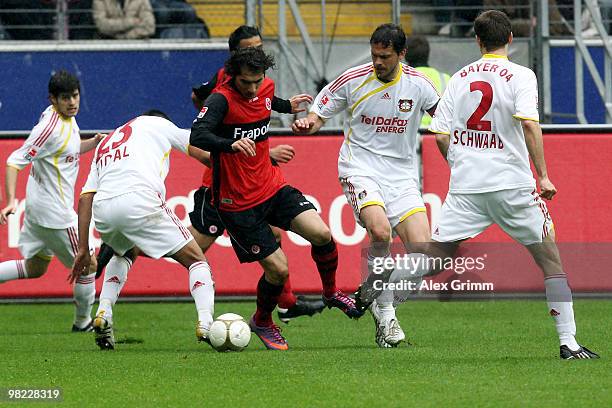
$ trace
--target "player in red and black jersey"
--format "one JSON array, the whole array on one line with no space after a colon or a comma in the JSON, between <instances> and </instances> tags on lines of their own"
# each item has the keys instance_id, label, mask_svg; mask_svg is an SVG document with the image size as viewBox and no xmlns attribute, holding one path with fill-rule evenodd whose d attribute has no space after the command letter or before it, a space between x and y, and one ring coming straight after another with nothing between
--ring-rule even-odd
<instances>
[{"instance_id":1,"label":"player in red and black jersey","mask_svg":"<svg viewBox=\"0 0 612 408\"><path fill-rule=\"evenodd\" d=\"M212 207L204 205L209 188L212 184L212 169L204 168L201 187L194 194L194 209L189 215L192 226L190 230L205 252L219 236L223 235L225 228L218 218L216 211ZM291 287L290 277L288 277L283 288L278 305L278 316L281 321L288 322L293 318L301 316L311 316L322 311L325 306L321 300L310 300L294 294ZM242 25L232 32L228 40L228 44L230 52L246 48L263 48L263 40L257 27ZM205 100L214 90L224 84L229 78L224 67L217 71L209 81L193 88L191 98L198 112L202 109ZM272 99L272 110L281 113L298 113L306 110L299 106L305 102L312 102L312 96L305 94L298 94L287 100L276 98ZM292 146L286 145L279 145L270 149L270 157L277 163L286 163L292 159L295 153ZM280 229L271 227L279 244L282 236Z\"/></svg>"},{"instance_id":2,"label":"player in red and black jersey","mask_svg":"<svg viewBox=\"0 0 612 408\"><path fill-rule=\"evenodd\" d=\"M273 59L258 48L249 48L234 52L224 66L231 79L215 91L206 101L192 128L190 144L210 152L213 168L212 203L230 236L233 248L241 262L259 262L265 271L257 287L257 310L250 322L252 329L270 349L287 350L287 344L271 317L288 274L287 258L274 238L270 225L293 231L312 243L312 256L317 266L323 285L323 301L330 307L337 307L350 317L361 316L353 301L336 288L335 277L338 259L336 247L329 229L321 219L312 204L296 189L287 184L279 168L271 164L269 153L268 129L274 94L274 82L265 76L265 71L273 65Z\"/></svg>"}]
</instances>

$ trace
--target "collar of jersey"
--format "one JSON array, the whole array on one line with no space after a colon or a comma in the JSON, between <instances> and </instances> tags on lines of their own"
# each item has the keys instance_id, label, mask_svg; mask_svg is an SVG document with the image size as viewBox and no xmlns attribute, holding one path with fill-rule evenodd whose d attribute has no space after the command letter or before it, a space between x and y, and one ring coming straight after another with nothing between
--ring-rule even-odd
<instances>
[{"instance_id":1,"label":"collar of jersey","mask_svg":"<svg viewBox=\"0 0 612 408\"><path fill-rule=\"evenodd\" d=\"M366 99L373 95L386 89L398 83L401 77L403 70L403 64L399 63L398 71L394 79L387 83L383 83L383 85L374 89L374 90L370 91L357 100L350 108L351 114L357 106ZM374 79L379 80L377 76L375 70L372 74L358 89L366 83Z\"/></svg>"},{"instance_id":2,"label":"collar of jersey","mask_svg":"<svg viewBox=\"0 0 612 408\"><path fill-rule=\"evenodd\" d=\"M486 58L503 59L508 59L508 57L506 56L495 54L491 54L487 53L482 56L482 58Z\"/></svg>"}]
</instances>

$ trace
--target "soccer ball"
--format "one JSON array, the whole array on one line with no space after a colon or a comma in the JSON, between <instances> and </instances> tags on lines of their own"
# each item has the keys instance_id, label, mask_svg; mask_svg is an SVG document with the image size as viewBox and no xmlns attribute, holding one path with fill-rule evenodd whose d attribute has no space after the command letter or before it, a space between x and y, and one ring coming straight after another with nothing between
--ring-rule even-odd
<instances>
[{"instance_id":1,"label":"soccer ball","mask_svg":"<svg viewBox=\"0 0 612 408\"><path fill-rule=\"evenodd\" d=\"M240 315L232 313L226 313L219 316L212 324L209 331L209 339L211 344L214 349L220 352L227 351L241 351L248 346L251 336L251 331L249 326Z\"/></svg>"}]
</instances>

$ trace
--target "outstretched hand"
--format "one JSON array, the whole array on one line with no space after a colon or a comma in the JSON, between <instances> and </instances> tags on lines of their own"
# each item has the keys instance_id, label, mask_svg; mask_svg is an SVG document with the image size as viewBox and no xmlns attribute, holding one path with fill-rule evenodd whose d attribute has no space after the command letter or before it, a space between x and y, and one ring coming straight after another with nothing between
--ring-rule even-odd
<instances>
[{"instance_id":1,"label":"outstretched hand","mask_svg":"<svg viewBox=\"0 0 612 408\"><path fill-rule=\"evenodd\" d=\"M292 110L291 113L298 113L306 111L306 108L301 108L298 106L302 103L312 103L314 99L313 98L313 97L307 94L299 94L291 97L289 100L290 101Z\"/></svg>"},{"instance_id":2,"label":"outstretched hand","mask_svg":"<svg viewBox=\"0 0 612 408\"><path fill-rule=\"evenodd\" d=\"M91 261L91 256L88 250L84 251L79 249L75 257L73 266L70 275L68 276L68 280L71 284L75 282L78 278L80 276L88 272Z\"/></svg>"}]
</instances>

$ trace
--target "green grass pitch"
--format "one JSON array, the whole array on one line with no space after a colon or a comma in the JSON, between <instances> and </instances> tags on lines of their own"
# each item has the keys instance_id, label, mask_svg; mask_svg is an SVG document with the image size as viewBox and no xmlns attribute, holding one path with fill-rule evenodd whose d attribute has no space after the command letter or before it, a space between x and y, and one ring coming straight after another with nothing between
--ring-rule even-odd
<instances>
[{"instance_id":1,"label":"green grass pitch","mask_svg":"<svg viewBox=\"0 0 612 408\"><path fill-rule=\"evenodd\" d=\"M537 406L541 407L612 406L612 348L609 337L612 331L611 300L579 300L574 303L578 326L578 339L602 356L601 360L579 361L559 361L556 333L543 301L438 302L418 301L402 305L397 311L403 327L412 343L395 349L379 349L375 347L372 318L367 315L357 321L350 321L334 308L312 318L300 318L282 326L290 347L288 352L266 351L258 338L253 337L248 348L240 353L218 353L206 345L196 343L194 334L195 310L191 303L120 303L115 308L116 350L102 352L96 347L91 333L70 333L72 304L0 305L0 387L61 387L63 391L61 406L236 407L359 407ZM254 309L254 303L221 303L216 306L216 315L234 311L248 318Z\"/></svg>"}]
</instances>

